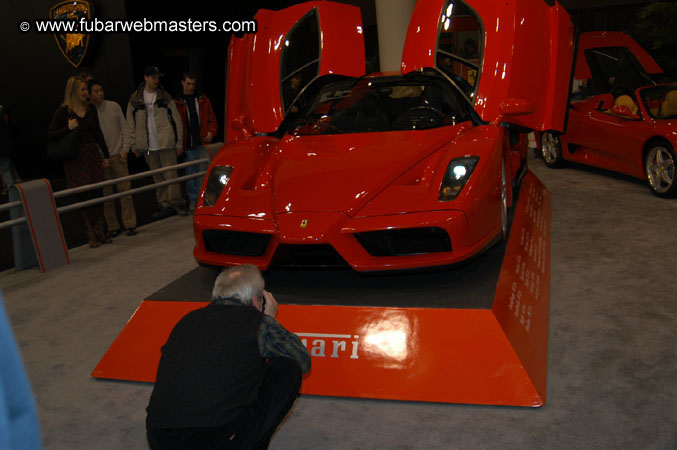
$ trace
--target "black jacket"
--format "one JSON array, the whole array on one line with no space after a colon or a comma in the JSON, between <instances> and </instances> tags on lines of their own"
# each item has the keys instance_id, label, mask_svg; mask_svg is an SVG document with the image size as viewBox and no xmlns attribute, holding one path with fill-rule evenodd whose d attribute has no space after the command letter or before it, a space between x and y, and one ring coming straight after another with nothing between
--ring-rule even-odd
<instances>
[{"instance_id":1,"label":"black jacket","mask_svg":"<svg viewBox=\"0 0 677 450\"><path fill-rule=\"evenodd\" d=\"M168 428L212 427L224 425L237 416L241 407L254 404L265 367L265 360L261 357L258 342L258 334L263 314L251 306L221 305L211 303L205 307L189 313L175 326L162 350L156 381L147 410L147 429Z\"/></svg>"}]
</instances>

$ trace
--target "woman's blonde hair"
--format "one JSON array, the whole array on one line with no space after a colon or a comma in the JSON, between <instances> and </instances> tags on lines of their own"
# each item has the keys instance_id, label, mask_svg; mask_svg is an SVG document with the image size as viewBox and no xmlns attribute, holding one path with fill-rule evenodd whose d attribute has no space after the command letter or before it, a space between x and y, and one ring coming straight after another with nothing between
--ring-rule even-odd
<instances>
[{"instance_id":1,"label":"woman's blonde hair","mask_svg":"<svg viewBox=\"0 0 677 450\"><path fill-rule=\"evenodd\" d=\"M79 83L84 83L86 87L86 82L81 78L76 76L72 76L68 79L65 90L64 99L62 106L67 106L71 111L73 110L77 100L77 96L79 87Z\"/></svg>"}]
</instances>

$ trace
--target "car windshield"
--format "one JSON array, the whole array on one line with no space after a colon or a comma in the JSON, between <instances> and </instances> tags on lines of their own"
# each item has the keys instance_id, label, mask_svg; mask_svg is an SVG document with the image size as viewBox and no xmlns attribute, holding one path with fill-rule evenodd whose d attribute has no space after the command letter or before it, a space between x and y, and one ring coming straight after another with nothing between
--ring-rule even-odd
<instances>
[{"instance_id":1,"label":"car windshield","mask_svg":"<svg viewBox=\"0 0 677 450\"><path fill-rule=\"evenodd\" d=\"M677 83L655 86L648 87L640 90L640 97L651 117L658 119L677 119Z\"/></svg>"},{"instance_id":2,"label":"car windshield","mask_svg":"<svg viewBox=\"0 0 677 450\"><path fill-rule=\"evenodd\" d=\"M391 76L342 79L325 83L306 103L303 95L291 111L287 130L296 135L336 134L409 130L419 130L451 125L470 120L472 112L471 106L459 91L450 83L441 76L429 73L412 76Z\"/></svg>"},{"instance_id":3,"label":"car windshield","mask_svg":"<svg viewBox=\"0 0 677 450\"><path fill-rule=\"evenodd\" d=\"M653 81L631 51L626 47L598 47L584 50L585 56L592 75L592 79L589 87L591 96L609 92L614 93L618 90L633 91L640 87L650 85Z\"/></svg>"}]
</instances>

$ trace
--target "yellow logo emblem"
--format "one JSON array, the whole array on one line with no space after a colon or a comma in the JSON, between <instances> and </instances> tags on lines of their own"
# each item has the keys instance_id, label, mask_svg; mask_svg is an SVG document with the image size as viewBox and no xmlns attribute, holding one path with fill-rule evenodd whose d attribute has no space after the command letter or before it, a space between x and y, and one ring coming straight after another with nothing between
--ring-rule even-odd
<instances>
[{"instance_id":1,"label":"yellow logo emblem","mask_svg":"<svg viewBox=\"0 0 677 450\"><path fill-rule=\"evenodd\" d=\"M74 32L59 31L53 35L61 52L72 66L76 68L80 66L85 59L90 43L90 34ZM94 6L85 0L66 0L58 3L51 8L49 12L49 19L63 21L72 21L78 23L83 20L91 20L93 16Z\"/></svg>"},{"instance_id":2,"label":"yellow logo emblem","mask_svg":"<svg viewBox=\"0 0 677 450\"><path fill-rule=\"evenodd\" d=\"M308 220L307 219L303 219L300 224L300 228L306 228L308 224Z\"/></svg>"}]
</instances>

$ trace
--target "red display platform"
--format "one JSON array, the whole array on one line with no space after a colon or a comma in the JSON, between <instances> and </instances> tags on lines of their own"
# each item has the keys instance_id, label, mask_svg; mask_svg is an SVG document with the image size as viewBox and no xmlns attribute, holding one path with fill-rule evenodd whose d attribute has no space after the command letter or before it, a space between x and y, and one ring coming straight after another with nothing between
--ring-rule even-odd
<instances>
[{"instance_id":1,"label":"red display platform","mask_svg":"<svg viewBox=\"0 0 677 450\"><path fill-rule=\"evenodd\" d=\"M539 407L545 403L549 296L550 194L534 175L528 172L523 181L492 309L410 308L299 305L280 305L278 319L285 327L299 335L312 354L312 370L304 379L301 392L305 394L458 403ZM161 348L176 322L189 311L204 306L203 302L157 301L147 300L141 304L92 373L92 377L147 382L154 382Z\"/></svg>"}]
</instances>

